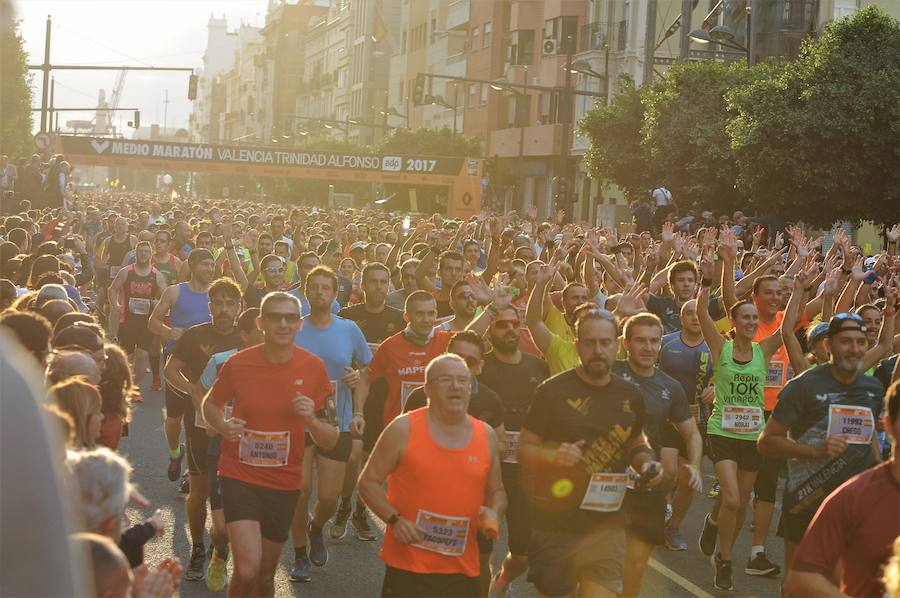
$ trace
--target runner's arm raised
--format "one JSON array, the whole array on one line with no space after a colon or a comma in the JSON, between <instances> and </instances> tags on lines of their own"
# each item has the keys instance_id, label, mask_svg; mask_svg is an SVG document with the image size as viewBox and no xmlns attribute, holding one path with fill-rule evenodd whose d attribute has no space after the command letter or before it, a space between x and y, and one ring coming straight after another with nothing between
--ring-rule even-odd
<instances>
[{"instance_id":1,"label":"runner's arm raised","mask_svg":"<svg viewBox=\"0 0 900 598\"><path fill-rule=\"evenodd\" d=\"M541 312L549 283L558 271L559 265L553 266L541 265L531 294L528 300L526 310L526 324L538 349L543 353L549 349L553 336L550 330L543 321Z\"/></svg>"},{"instance_id":2,"label":"runner's arm raised","mask_svg":"<svg viewBox=\"0 0 900 598\"><path fill-rule=\"evenodd\" d=\"M713 365L716 364L725 342L725 340L719 332L708 311L710 296L710 286L701 286L697 301L697 313L703 336L710 350L710 355Z\"/></svg>"},{"instance_id":3,"label":"runner's arm raised","mask_svg":"<svg viewBox=\"0 0 900 598\"><path fill-rule=\"evenodd\" d=\"M432 247L422 258L416 269L415 275L418 289L424 290L430 292L434 292L438 290L434 283L429 277L430 273L435 257L436 248ZM449 289L445 290L449 293Z\"/></svg>"},{"instance_id":4,"label":"runner's arm raised","mask_svg":"<svg viewBox=\"0 0 900 598\"><path fill-rule=\"evenodd\" d=\"M782 340L787 352L791 366L797 375L809 369L810 365L794 332L800 306L804 302L805 284L802 274L795 279L793 291L784 312L781 329Z\"/></svg>"}]
</instances>

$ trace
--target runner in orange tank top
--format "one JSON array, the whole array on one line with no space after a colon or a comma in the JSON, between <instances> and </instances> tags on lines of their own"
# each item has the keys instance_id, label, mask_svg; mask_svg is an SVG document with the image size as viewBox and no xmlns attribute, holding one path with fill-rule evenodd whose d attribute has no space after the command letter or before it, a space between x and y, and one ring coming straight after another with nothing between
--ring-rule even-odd
<instances>
[{"instance_id":1,"label":"runner in orange tank top","mask_svg":"<svg viewBox=\"0 0 900 598\"><path fill-rule=\"evenodd\" d=\"M467 415L471 389L471 375L464 361L456 355L446 354L432 360L425 371L425 391L429 401L428 406L398 417L383 432L359 480L358 489L370 509L387 524L381 555L386 567L382 596L479 596L479 558L475 532L479 530L496 539L498 532L498 518L506 508L506 496L502 486L497 439L490 426Z\"/></svg>"}]
</instances>

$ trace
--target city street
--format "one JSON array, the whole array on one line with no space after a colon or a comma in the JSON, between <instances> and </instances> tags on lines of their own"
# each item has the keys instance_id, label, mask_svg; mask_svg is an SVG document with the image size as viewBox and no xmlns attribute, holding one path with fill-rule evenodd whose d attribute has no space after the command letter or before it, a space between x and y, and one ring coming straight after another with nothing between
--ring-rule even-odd
<instances>
[{"instance_id":1,"label":"city street","mask_svg":"<svg viewBox=\"0 0 900 598\"><path fill-rule=\"evenodd\" d=\"M145 562L154 563L173 553L186 561L190 551L184 507L185 496L178 493L176 483L169 482L165 473L167 462L163 429L163 394L149 390L149 382L144 391L145 400L134 409L130 436L122 441L119 449L127 455L136 471L133 480L153 505L147 510L129 509L132 520L145 519L155 507L162 509L167 528L165 536L153 540L146 545ZM644 578L642 596L651 597L714 596L778 596L778 580L746 576L742 571L749 551L751 532L746 524L734 552L735 574L735 592L717 592L712 587L713 569L696 547L696 539L706 511L713 503L704 495L696 499L682 529L691 547L686 552L672 552L660 547L655 550ZM276 577L276 596L368 597L379 596L384 567L378 556L379 542L359 542L349 535L339 542L329 541L330 561L324 568L314 568L312 583L294 584L288 578L293 550L286 546ZM182 581L180 596L210 596L203 582ZM783 553L782 540L774 537L775 522L767 546L771 560L780 564ZM512 585L516 597L537 596L536 590L522 577ZM500 544L494 550L494 565L498 565L505 551L505 544ZM711 466L707 460L704 465L705 485L711 483Z\"/></svg>"}]
</instances>

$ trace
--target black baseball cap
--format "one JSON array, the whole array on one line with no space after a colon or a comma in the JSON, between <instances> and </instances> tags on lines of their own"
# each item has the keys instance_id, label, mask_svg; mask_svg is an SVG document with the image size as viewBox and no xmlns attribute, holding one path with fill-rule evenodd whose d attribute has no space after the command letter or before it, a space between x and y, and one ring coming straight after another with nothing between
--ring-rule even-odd
<instances>
[{"instance_id":1,"label":"black baseball cap","mask_svg":"<svg viewBox=\"0 0 900 598\"><path fill-rule=\"evenodd\" d=\"M845 331L859 331L866 334L868 331L863 319L860 315L850 312L842 312L834 315L829 321L827 335L830 338L839 333Z\"/></svg>"}]
</instances>

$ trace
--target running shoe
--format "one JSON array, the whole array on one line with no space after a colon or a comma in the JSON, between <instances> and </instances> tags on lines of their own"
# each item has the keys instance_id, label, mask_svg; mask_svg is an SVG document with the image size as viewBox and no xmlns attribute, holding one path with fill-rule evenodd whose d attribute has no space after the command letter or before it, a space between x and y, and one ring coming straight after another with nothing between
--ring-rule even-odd
<instances>
[{"instance_id":1,"label":"running shoe","mask_svg":"<svg viewBox=\"0 0 900 598\"><path fill-rule=\"evenodd\" d=\"M375 534L372 530L365 512L359 514L354 513L351 519L351 524L356 534L358 540L363 541L374 541L376 538Z\"/></svg>"},{"instance_id":2,"label":"running shoe","mask_svg":"<svg viewBox=\"0 0 900 598\"><path fill-rule=\"evenodd\" d=\"M206 583L207 589L211 592L219 592L224 589L227 579L227 559L221 559L217 554L213 554L209 561L206 576Z\"/></svg>"},{"instance_id":3,"label":"running shoe","mask_svg":"<svg viewBox=\"0 0 900 598\"><path fill-rule=\"evenodd\" d=\"M184 472L182 475L179 487L179 493L184 494L189 494L190 490L190 480L188 472Z\"/></svg>"},{"instance_id":4,"label":"running shoe","mask_svg":"<svg viewBox=\"0 0 900 598\"><path fill-rule=\"evenodd\" d=\"M178 481L181 472L182 461L185 453L185 444L179 444L179 456L175 458L170 457L170 460L167 472L169 481Z\"/></svg>"},{"instance_id":5,"label":"running shoe","mask_svg":"<svg viewBox=\"0 0 900 598\"><path fill-rule=\"evenodd\" d=\"M154 375L151 386L151 390L156 391L161 391L162 389L161 380L159 377L155 376Z\"/></svg>"},{"instance_id":6,"label":"running shoe","mask_svg":"<svg viewBox=\"0 0 900 598\"><path fill-rule=\"evenodd\" d=\"M744 572L749 575L772 577L779 575L781 572L780 567L768 559L764 551L757 554L755 558L748 559L747 565Z\"/></svg>"},{"instance_id":7,"label":"running shoe","mask_svg":"<svg viewBox=\"0 0 900 598\"><path fill-rule=\"evenodd\" d=\"M204 570L206 563L206 547L202 545L193 545L189 564L185 573L185 579L192 581L198 581L203 580L205 575Z\"/></svg>"},{"instance_id":8,"label":"running shoe","mask_svg":"<svg viewBox=\"0 0 900 598\"><path fill-rule=\"evenodd\" d=\"M687 550L688 546L681 533L679 528L676 526L666 526L664 532L665 542L667 549L674 551L680 551Z\"/></svg>"},{"instance_id":9,"label":"running shoe","mask_svg":"<svg viewBox=\"0 0 900 598\"><path fill-rule=\"evenodd\" d=\"M733 585L732 562L721 559L718 553L712 558L712 562L715 569L714 583L715 589L733 591Z\"/></svg>"},{"instance_id":10,"label":"running shoe","mask_svg":"<svg viewBox=\"0 0 900 598\"><path fill-rule=\"evenodd\" d=\"M291 581L305 583L311 581L311 564L308 556L304 556L295 560L289 576Z\"/></svg>"},{"instance_id":11,"label":"running shoe","mask_svg":"<svg viewBox=\"0 0 900 598\"><path fill-rule=\"evenodd\" d=\"M707 493L707 498L715 498L719 495L720 489L719 483L717 479L712 485Z\"/></svg>"},{"instance_id":12,"label":"running shoe","mask_svg":"<svg viewBox=\"0 0 900 598\"><path fill-rule=\"evenodd\" d=\"M310 520L308 526L309 550L309 559L313 565L320 567L324 566L328 561L329 555L327 547L325 543L322 529L315 531L314 522Z\"/></svg>"},{"instance_id":13,"label":"running shoe","mask_svg":"<svg viewBox=\"0 0 900 598\"><path fill-rule=\"evenodd\" d=\"M707 514L704 520L703 528L698 543L699 549L705 556L712 556L715 552L718 536L718 526L711 523L709 514Z\"/></svg>"},{"instance_id":14,"label":"running shoe","mask_svg":"<svg viewBox=\"0 0 900 598\"><path fill-rule=\"evenodd\" d=\"M332 521L329 531L330 537L334 540L340 540L346 536L348 523L351 513L351 505L342 501Z\"/></svg>"}]
</instances>

